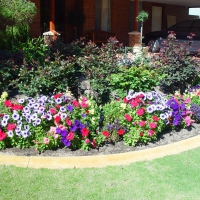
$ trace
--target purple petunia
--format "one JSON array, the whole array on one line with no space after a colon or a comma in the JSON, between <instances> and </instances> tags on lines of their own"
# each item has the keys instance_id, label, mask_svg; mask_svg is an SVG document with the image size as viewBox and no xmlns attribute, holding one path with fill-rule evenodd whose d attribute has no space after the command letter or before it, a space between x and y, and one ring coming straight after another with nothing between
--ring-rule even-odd
<instances>
[{"instance_id":1,"label":"purple petunia","mask_svg":"<svg viewBox=\"0 0 200 200\"><path fill-rule=\"evenodd\" d=\"M68 111L72 112L74 108L72 105L68 105L67 107Z\"/></svg>"}]
</instances>

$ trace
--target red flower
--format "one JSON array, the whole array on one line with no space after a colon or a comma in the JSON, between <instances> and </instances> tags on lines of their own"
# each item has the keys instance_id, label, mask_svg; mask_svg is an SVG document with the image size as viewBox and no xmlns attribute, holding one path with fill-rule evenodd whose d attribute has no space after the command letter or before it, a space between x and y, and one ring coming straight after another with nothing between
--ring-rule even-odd
<instances>
[{"instance_id":1,"label":"red flower","mask_svg":"<svg viewBox=\"0 0 200 200\"><path fill-rule=\"evenodd\" d=\"M59 109L61 106L58 104L56 104L55 107Z\"/></svg>"},{"instance_id":2,"label":"red flower","mask_svg":"<svg viewBox=\"0 0 200 200\"><path fill-rule=\"evenodd\" d=\"M59 93L59 94L54 95L54 99L60 98L63 94Z\"/></svg>"},{"instance_id":3,"label":"red flower","mask_svg":"<svg viewBox=\"0 0 200 200\"><path fill-rule=\"evenodd\" d=\"M154 131L153 130L149 130L148 133L148 134L151 138L154 133Z\"/></svg>"},{"instance_id":4,"label":"red flower","mask_svg":"<svg viewBox=\"0 0 200 200\"><path fill-rule=\"evenodd\" d=\"M58 125L61 120L61 117L58 115L57 115L54 120L55 120L55 121Z\"/></svg>"},{"instance_id":5,"label":"red flower","mask_svg":"<svg viewBox=\"0 0 200 200\"><path fill-rule=\"evenodd\" d=\"M66 119L66 122L68 126L71 126L72 124L71 119L70 121L67 117Z\"/></svg>"},{"instance_id":6,"label":"red flower","mask_svg":"<svg viewBox=\"0 0 200 200\"><path fill-rule=\"evenodd\" d=\"M139 106L138 105L138 101L136 100L132 100L130 103L132 108Z\"/></svg>"},{"instance_id":7,"label":"red flower","mask_svg":"<svg viewBox=\"0 0 200 200\"><path fill-rule=\"evenodd\" d=\"M125 114L125 116L126 120L130 122L132 119L132 118L129 114Z\"/></svg>"},{"instance_id":8,"label":"red flower","mask_svg":"<svg viewBox=\"0 0 200 200\"><path fill-rule=\"evenodd\" d=\"M15 124L11 124L9 123L7 127L7 130L10 131L14 130L16 126Z\"/></svg>"},{"instance_id":9,"label":"red flower","mask_svg":"<svg viewBox=\"0 0 200 200\"><path fill-rule=\"evenodd\" d=\"M89 114L90 113L89 110L86 110L86 113Z\"/></svg>"},{"instance_id":10,"label":"red flower","mask_svg":"<svg viewBox=\"0 0 200 200\"><path fill-rule=\"evenodd\" d=\"M128 103L130 101L125 98L127 97L124 97L123 101L125 102L123 103Z\"/></svg>"},{"instance_id":11,"label":"red flower","mask_svg":"<svg viewBox=\"0 0 200 200\"><path fill-rule=\"evenodd\" d=\"M145 112L145 109L143 108L139 108L141 109L138 109L136 113L137 113L138 116L142 116Z\"/></svg>"},{"instance_id":12,"label":"red flower","mask_svg":"<svg viewBox=\"0 0 200 200\"><path fill-rule=\"evenodd\" d=\"M122 129L121 129L118 131L118 135L122 135L126 132Z\"/></svg>"},{"instance_id":13,"label":"red flower","mask_svg":"<svg viewBox=\"0 0 200 200\"><path fill-rule=\"evenodd\" d=\"M144 134L142 131L140 134L140 136L141 138Z\"/></svg>"},{"instance_id":14,"label":"red flower","mask_svg":"<svg viewBox=\"0 0 200 200\"><path fill-rule=\"evenodd\" d=\"M67 136L66 135L66 139L67 139L71 141L74 139L74 133L73 132L69 132Z\"/></svg>"},{"instance_id":15,"label":"red flower","mask_svg":"<svg viewBox=\"0 0 200 200\"><path fill-rule=\"evenodd\" d=\"M150 123L149 125L151 129L155 129L157 127L157 123Z\"/></svg>"},{"instance_id":16,"label":"red flower","mask_svg":"<svg viewBox=\"0 0 200 200\"><path fill-rule=\"evenodd\" d=\"M0 129L0 141L4 140L6 138L6 134Z\"/></svg>"},{"instance_id":17,"label":"red flower","mask_svg":"<svg viewBox=\"0 0 200 200\"><path fill-rule=\"evenodd\" d=\"M51 108L49 110L51 114L56 114L57 112L55 109Z\"/></svg>"},{"instance_id":18,"label":"red flower","mask_svg":"<svg viewBox=\"0 0 200 200\"><path fill-rule=\"evenodd\" d=\"M73 99L72 103L75 107L79 107L79 105L78 101L74 100Z\"/></svg>"},{"instance_id":19,"label":"red flower","mask_svg":"<svg viewBox=\"0 0 200 200\"><path fill-rule=\"evenodd\" d=\"M93 138L92 144L95 149L97 146L96 140L94 139Z\"/></svg>"},{"instance_id":20,"label":"red flower","mask_svg":"<svg viewBox=\"0 0 200 200\"><path fill-rule=\"evenodd\" d=\"M155 121L159 121L159 118L156 116L152 116L152 119Z\"/></svg>"},{"instance_id":21,"label":"red flower","mask_svg":"<svg viewBox=\"0 0 200 200\"><path fill-rule=\"evenodd\" d=\"M102 133L105 137L109 137L109 132L105 131L102 132Z\"/></svg>"},{"instance_id":22,"label":"red flower","mask_svg":"<svg viewBox=\"0 0 200 200\"><path fill-rule=\"evenodd\" d=\"M23 110L23 106L16 104L12 106L11 109L14 110Z\"/></svg>"},{"instance_id":23,"label":"red flower","mask_svg":"<svg viewBox=\"0 0 200 200\"><path fill-rule=\"evenodd\" d=\"M139 126L142 127L146 124L146 121L141 121L140 123L139 121Z\"/></svg>"},{"instance_id":24,"label":"red flower","mask_svg":"<svg viewBox=\"0 0 200 200\"><path fill-rule=\"evenodd\" d=\"M82 128L81 131L83 137L87 137L89 134L89 130L86 128Z\"/></svg>"},{"instance_id":25,"label":"red flower","mask_svg":"<svg viewBox=\"0 0 200 200\"><path fill-rule=\"evenodd\" d=\"M9 100L5 100L4 105L7 107L12 107L13 105L11 101Z\"/></svg>"}]
</instances>

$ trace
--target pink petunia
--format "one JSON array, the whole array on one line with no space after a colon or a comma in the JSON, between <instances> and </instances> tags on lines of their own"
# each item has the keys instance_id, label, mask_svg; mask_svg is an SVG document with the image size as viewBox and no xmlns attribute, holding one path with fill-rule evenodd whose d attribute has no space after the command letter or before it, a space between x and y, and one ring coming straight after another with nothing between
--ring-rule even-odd
<instances>
[{"instance_id":1,"label":"pink petunia","mask_svg":"<svg viewBox=\"0 0 200 200\"><path fill-rule=\"evenodd\" d=\"M44 137L43 141L45 145L46 143L48 145L50 142L49 138Z\"/></svg>"},{"instance_id":2,"label":"pink petunia","mask_svg":"<svg viewBox=\"0 0 200 200\"><path fill-rule=\"evenodd\" d=\"M75 135L74 134L73 132L69 132L67 136L66 135L66 139L70 140L71 142L73 140Z\"/></svg>"}]
</instances>

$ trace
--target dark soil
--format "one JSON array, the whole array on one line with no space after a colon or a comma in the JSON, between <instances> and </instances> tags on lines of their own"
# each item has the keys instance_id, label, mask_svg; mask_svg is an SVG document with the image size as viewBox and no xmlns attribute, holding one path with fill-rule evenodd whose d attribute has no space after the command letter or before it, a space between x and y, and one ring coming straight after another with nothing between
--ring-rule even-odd
<instances>
[{"instance_id":1,"label":"dark soil","mask_svg":"<svg viewBox=\"0 0 200 200\"><path fill-rule=\"evenodd\" d=\"M93 149L89 151L81 150L72 150L68 148L61 148L54 150L47 150L39 154L34 148L23 149L15 148L9 148L0 151L0 154L14 155L21 156L52 156L59 157L80 156L85 156L98 155L115 154L133 151L136 151L155 147L169 144L183 140L187 139L188 138L196 136L200 134L200 124L194 124L190 127L185 129L177 130L169 131L171 130L163 131L165 132L159 134L157 140L145 145L146 144L138 144L138 145L134 147L125 145L123 141L118 142L115 144L107 144L103 145L97 149Z\"/></svg>"}]
</instances>

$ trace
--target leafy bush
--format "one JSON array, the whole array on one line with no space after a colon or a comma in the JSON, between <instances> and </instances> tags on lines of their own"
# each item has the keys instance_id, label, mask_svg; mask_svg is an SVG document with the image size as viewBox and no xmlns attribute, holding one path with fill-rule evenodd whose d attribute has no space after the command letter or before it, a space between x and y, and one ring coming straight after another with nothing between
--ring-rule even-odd
<instances>
[{"instance_id":1,"label":"leafy bush","mask_svg":"<svg viewBox=\"0 0 200 200\"><path fill-rule=\"evenodd\" d=\"M29 65L25 65L21 66L19 73L19 78L15 80L14 81L15 86L20 90L18 91L28 96L34 96L39 94L43 94L48 95L51 93L56 93L57 91L61 92L65 92L68 85L68 82L67 75L74 70L74 65L65 61L60 60L59 56L55 56L55 61L46 60L46 61L43 66L37 65L37 63L33 66Z\"/></svg>"},{"instance_id":2,"label":"leafy bush","mask_svg":"<svg viewBox=\"0 0 200 200\"><path fill-rule=\"evenodd\" d=\"M109 100L111 92L109 86L109 78L111 74L116 73L120 70L117 64L118 59L117 54L120 54L122 51L122 47L115 38L110 38L108 42L109 43L104 44L100 47L91 42L88 43L83 49L83 56L79 57L78 58L77 63L81 68L81 70L90 81L92 89L95 93L96 101L100 104L104 103Z\"/></svg>"},{"instance_id":3,"label":"leafy bush","mask_svg":"<svg viewBox=\"0 0 200 200\"><path fill-rule=\"evenodd\" d=\"M122 98L123 97L132 89L133 89L138 92L141 91L145 91L153 90L153 89L157 84L158 86L160 76L153 70L151 70L143 66L137 67L133 66L129 67L120 66L119 69L120 71L116 74L112 74L109 79L109 84L111 88L112 91L118 96Z\"/></svg>"},{"instance_id":4,"label":"leafy bush","mask_svg":"<svg viewBox=\"0 0 200 200\"><path fill-rule=\"evenodd\" d=\"M28 39L25 43L23 42L18 42L18 43L14 48L16 52L20 52L23 54L24 60L25 62L29 64L29 65L33 63L37 63L39 65L43 65L44 62L46 57L47 57L49 53L49 49L48 45L44 44L44 38L40 37L38 38Z\"/></svg>"},{"instance_id":5,"label":"leafy bush","mask_svg":"<svg viewBox=\"0 0 200 200\"><path fill-rule=\"evenodd\" d=\"M164 88L173 93L177 90L179 90L183 94L184 92L197 77L199 72L199 64L198 60L192 58L188 50L189 46L188 47L189 43L187 44L183 44L177 45L172 42L175 38L175 33L172 31L169 32L168 40L165 43L165 47L161 49L158 55L153 56L152 60L155 68L156 69L158 70L160 74L166 74L166 76L162 79L161 84Z\"/></svg>"}]
</instances>

